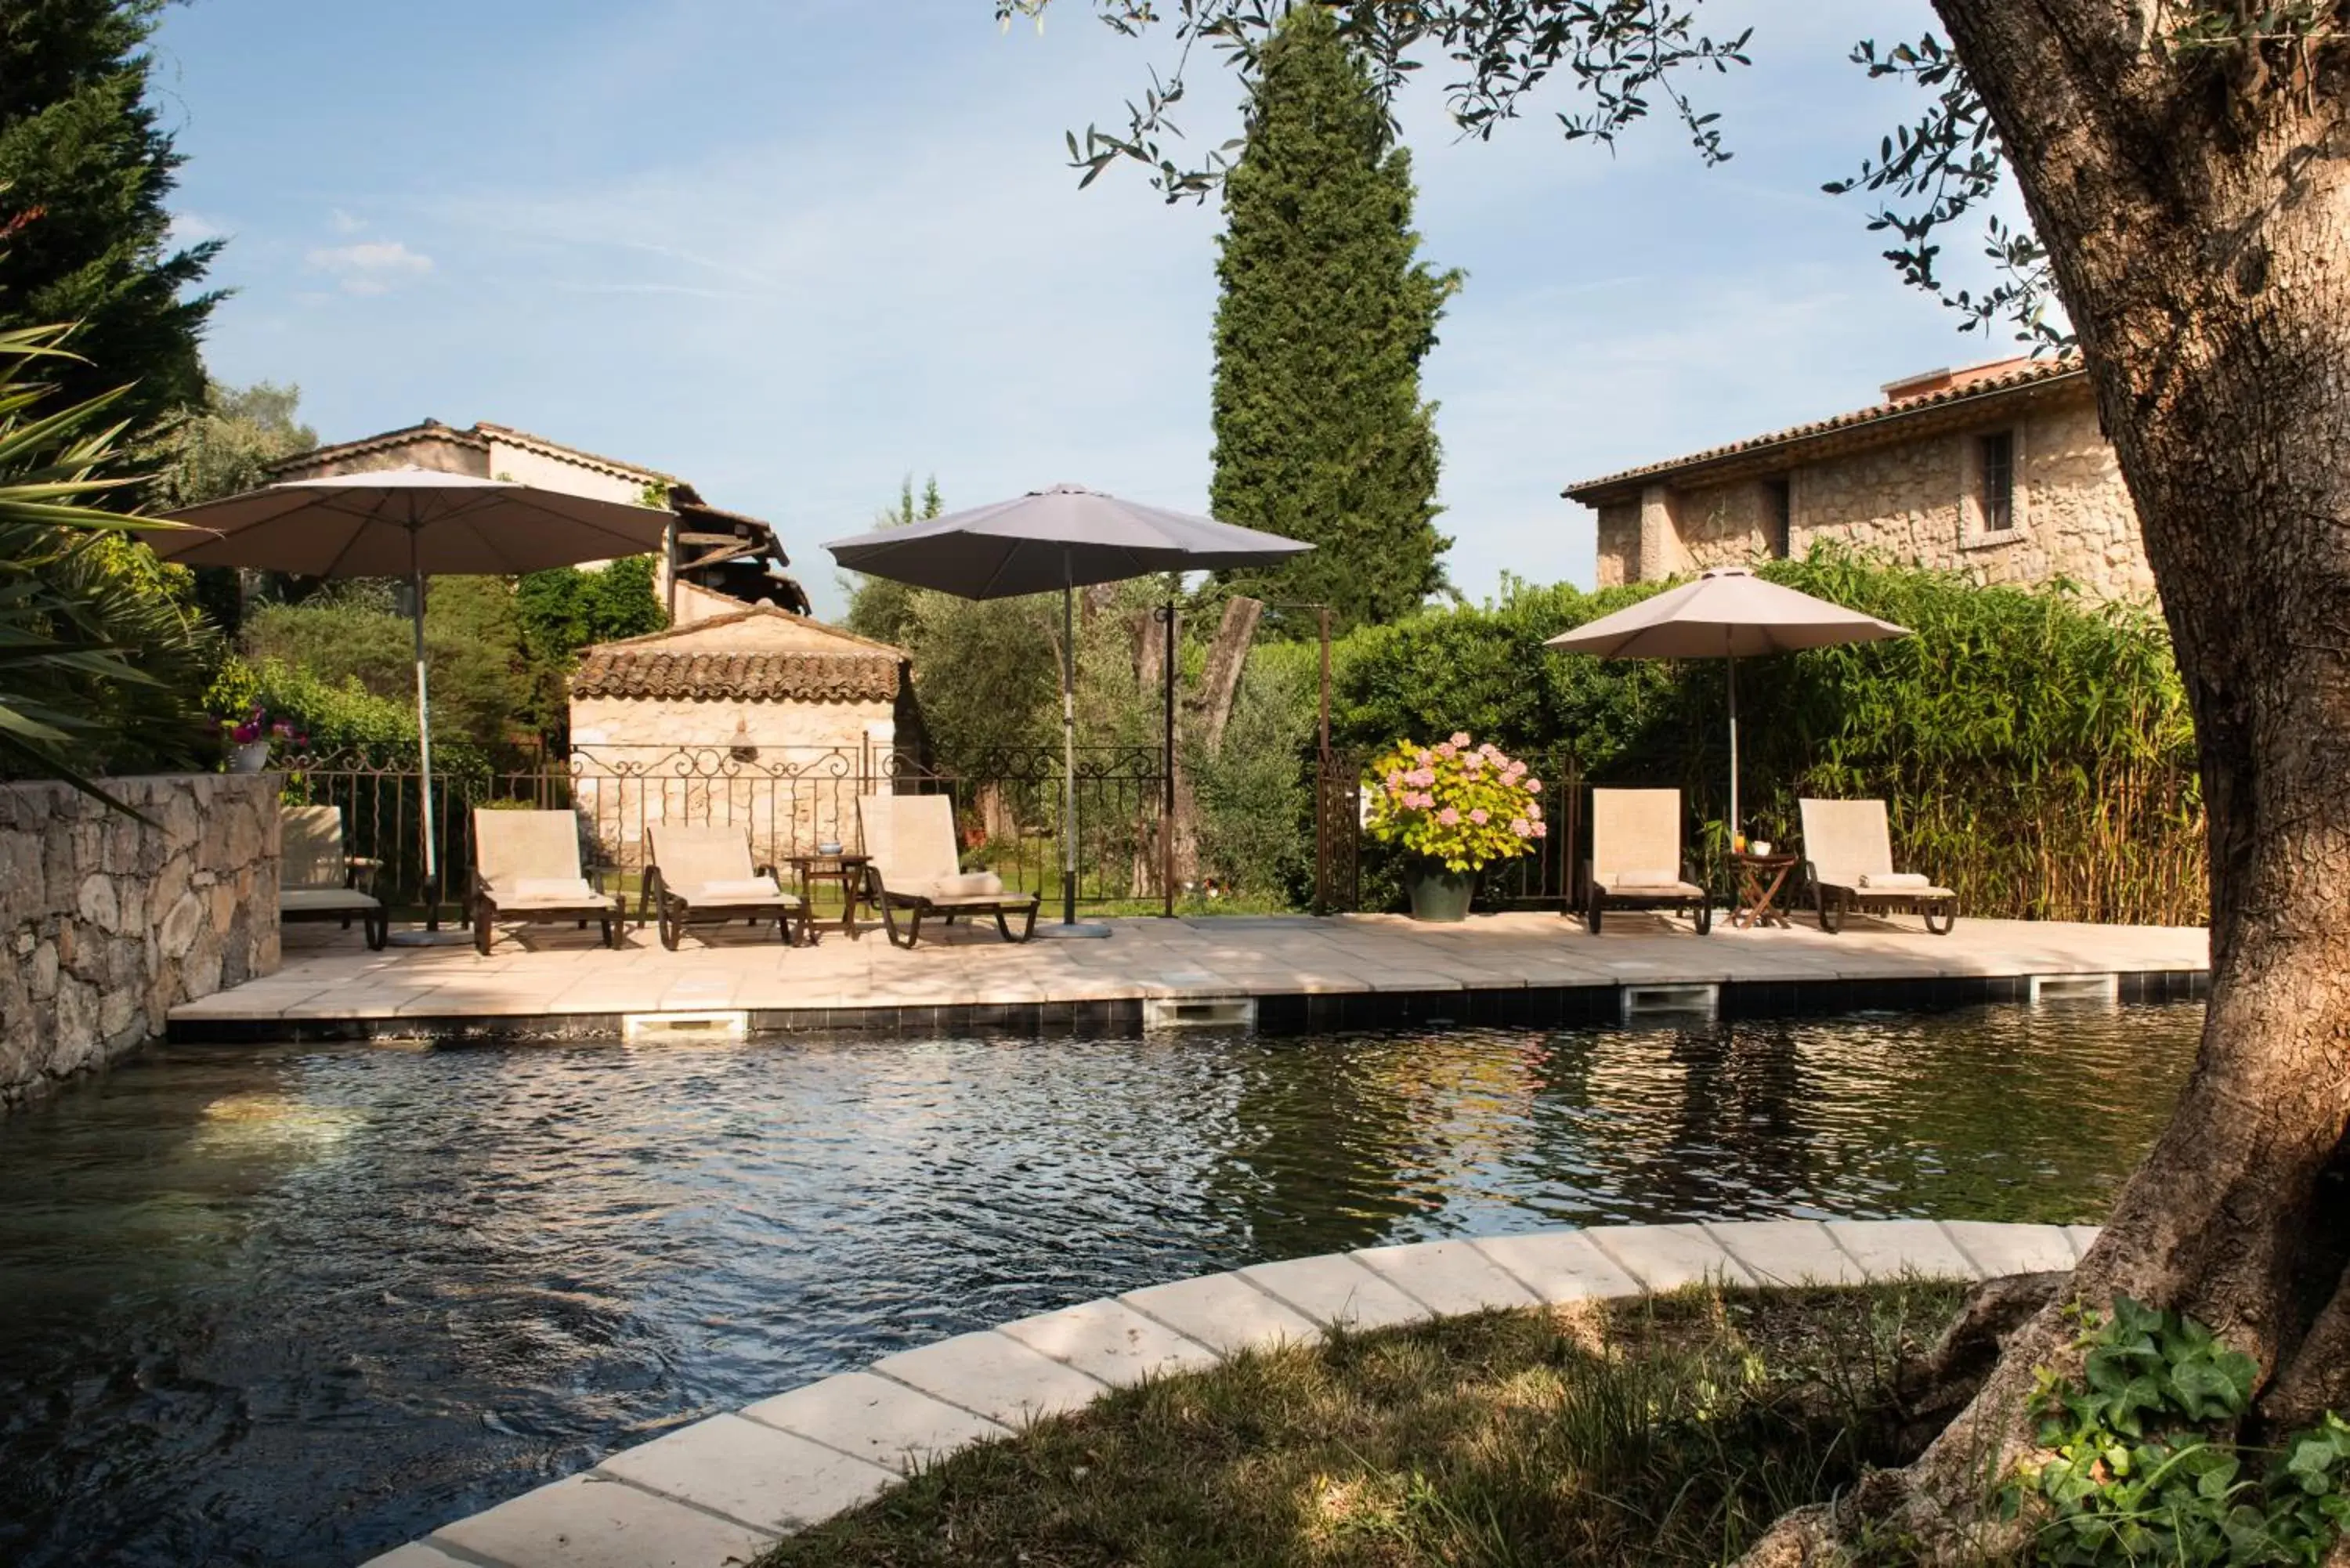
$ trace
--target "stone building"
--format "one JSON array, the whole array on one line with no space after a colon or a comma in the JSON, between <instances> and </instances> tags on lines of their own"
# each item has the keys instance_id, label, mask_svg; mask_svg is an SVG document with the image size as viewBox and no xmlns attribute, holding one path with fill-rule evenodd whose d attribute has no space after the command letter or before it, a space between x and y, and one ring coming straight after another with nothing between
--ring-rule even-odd
<instances>
[{"instance_id":1,"label":"stone building","mask_svg":"<svg viewBox=\"0 0 2350 1568\"><path fill-rule=\"evenodd\" d=\"M568 694L575 801L611 865L639 865L646 823L741 823L749 828L760 857L775 862L827 840L856 844L855 799L917 758L921 741L906 656L899 649L774 607L757 607L586 649Z\"/></svg>"},{"instance_id":2,"label":"stone building","mask_svg":"<svg viewBox=\"0 0 2350 1568\"><path fill-rule=\"evenodd\" d=\"M2035 584L2065 577L2100 599L2150 596L2154 590L2133 507L2101 427L2085 372L2077 360L2022 358L1934 372L1887 385L1881 404L1576 484L1563 493L1597 511L1597 582L1601 587L1681 576L1711 566L1802 556L1815 541L1834 540L1893 561L1965 572L1985 583Z\"/></svg>"},{"instance_id":3,"label":"stone building","mask_svg":"<svg viewBox=\"0 0 2350 1568\"><path fill-rule=\"evenodd\" d=\"M789 561L771 526L758 519L710 505L690 483L671 474L570 448L512 428L481 421L462 431L429 418L416 425L307 452L276 467L275 478L292 480L411 466L473 477L504 479L546 489L619 502L657 500L677 513L675 586L666 557L657 563L656 582L675 622L682 624L732 614L745 605L766 601L804 615L811 606L802 586L785 570Z\"/></svg>"}]
</instances>

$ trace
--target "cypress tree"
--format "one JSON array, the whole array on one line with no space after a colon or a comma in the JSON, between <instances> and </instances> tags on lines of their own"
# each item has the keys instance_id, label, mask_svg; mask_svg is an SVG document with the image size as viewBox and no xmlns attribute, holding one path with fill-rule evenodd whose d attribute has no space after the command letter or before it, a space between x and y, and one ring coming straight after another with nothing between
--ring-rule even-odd
<instances>
[{"instance_id":1,"label":"cypress tree","mask_svg":"<svg viewBox=\"0 0 2350 1568\"><path fill-rule=\"evenodd\" d=\"M1409 152L1398 146L1369 76L1320 4L1294 8L1263 48L1249 109L1246 146L1227 177L1218 271L1222 291L1215 324L1213 511L1219 519L1314 542L1316 550L1278 568L1241 577L1246 590L1270 598L1329 604L1338 628L1407 615L1444 583L1440 556L1451 543L1434 529L1440 448L1418 376L1446 299L1461 284L1458 271L1433 272L1417 257Z\"/></svg>"},{"instance_id":2,"label":"cypress tree","mask_svg":"<svg viewBox=\"0 0 2350 1568\"><path fill-rule=\"evenodd\" d=\"M170 410L203 403L205 389L198 341L218 293L195 293L221 242L170 248L167 201L182 159L146 98L152 58L146 50L161 0L7 0L0 5L0 328L54 323L79 323L67 346L88 362L48 361L43 375L61 389L51 407L64 407L127 383L136 384L109 412L138 431L151 431Z\"/></svg>"}]
</instances>

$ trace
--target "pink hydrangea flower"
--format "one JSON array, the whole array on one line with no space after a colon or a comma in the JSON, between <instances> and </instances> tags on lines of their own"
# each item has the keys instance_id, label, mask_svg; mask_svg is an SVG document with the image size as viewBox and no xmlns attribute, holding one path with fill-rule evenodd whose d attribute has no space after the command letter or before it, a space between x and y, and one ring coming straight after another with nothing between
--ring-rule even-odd
<instances>
[{"instance_id":1,"label":"pink hydrangea flower","mask_svg":"<svg viewBox=\"0 0 2350 1568\"><path fill-rule=\"evenodd\" d=\"M1457 749L1451 742L1440 742L1433 750L1437 756L1449 760L1457 755Z\"/></svg>"},{"instance_id":2,"label":"pink hydrangea flower","mask_svg":"<svg viewBox=\"0 0 2350 1568\"><path fill-rule=\"evenodd\" d=\"M1386 776L1385 783L1390 793L1399 791L1403 787L1404 776L1400 770L1390 770Z\"/></svg>"},{"instance_id":3,"label":"pink hydrangea flower","mask_svg":"<svg viewBox=\"0 0 2350 1568\"><path fill-rule=\"evenodd\" d=\"M1504 771L1511 778L1515 779L1523 775L1527 770L1526 764L1522 761L1513 760L1506 764Z\"/></svg>"},{"instance_id":4,"label":"pink hydrangea flower","mask_svg":"<svg viewBox=\"0 0 2350 1568\"><path fill-rule=\"evenodd\" d=\"M1542 783L1538 778L1528 778L1523 781L1523 786L1526 792L1531 794L1540 793L1543 787Z\"/></svg>"},{"instance_id":5,"label":"pink hydrangea flower","mask_svg":"<svg viewBox=\"0 0 2350 1568\"><path fill-rule=\"evenodd\" d=\"M1470 753L1462 755L1461 760L1465 770L1473 774L1481 773L1485 763L1485 759L1479 753Z\"/></svg>"},{"instance_id":6,"label":"pink hydrangea flower","mask_svg":"<svg viewBox=\"0 0 2350 1568\"><path fill-rule=\"evenodd\" d=\"M1536 820L1532 823L1532 836L1538 838L1544 838L1547 836L1547 826L1545 822Z\"/></svg>"},{"instance_id":7,"label":"pink hydrangea flower","mask_svg":"<svg viewBox=\"0 0 2350 1568\"><path fill-rule=\"evenodd\" d=\"M1469 814L1469 820L1479 826L1485 826L1490 820L1490 813L1484 808L1479 807L1471 810Z\"/></svg>"},{"instance_id":8,"label":"pink hydrangea flower","mask_svg":"<svg viewBox=\"0 0 2350 1568\"><path fill-rule=\"evenodd\" d=\"M1533 836L1533 825L1525 818L1516 818L1511 823L1510 827L1513 834L1522 838Z\"/></svg>"},{"instance_id":9,"label":"pink hydrangea flower","mask_svg":"<svg viewBox=\"0 0 2350 1568\"><path fill-rule=\"evenodd\" d=\"M1436 775L1432 767L1423 766L1408 776L1409 782L1424 789L1433 784L1436 781Z\"/></svg>"},{"instance_id":10,"label":"pink hydrangea flower","mask_svg":"<svg viewBox=\"0 0 2350 1568\"><path fill-rule=\"evenodd\" d=\"M1437 820L1441 826L1453 826L1458 825L1461 819L1461 815L1457 808L1448 806L1437 814Z\"/></svg>"},{"instance_id":11,"label":"pink hydrangea flower","mask_svg":"<svg viewBox=\"0 0 2350 1568\"><path fill-rule=\"evenodd\" d=\"M1449 744L1457 749L1464 749L1471 745L1472 738L1465 732L1456 732L1450 738Z\"/></svg>"}]
</instances>

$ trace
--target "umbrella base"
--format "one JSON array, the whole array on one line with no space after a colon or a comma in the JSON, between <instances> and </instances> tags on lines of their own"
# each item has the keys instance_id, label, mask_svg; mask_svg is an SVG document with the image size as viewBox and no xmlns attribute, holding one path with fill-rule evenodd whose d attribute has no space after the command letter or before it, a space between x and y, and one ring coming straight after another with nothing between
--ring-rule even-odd
<instances>
[{"instance_id":1,"label":"umbrella base","mask_svg":"<svg viewBox=\"0 0 2350 1568\"><path fill-rule=\"evenodd\" d=\"M1097 924L1068 922L1039 926L1035 934L1041 938L1066 939L1107 939L1112 934L1108 927Z\"/></svg>"},{"instance_id":2,"label":"umbrella base","mask_svg":"<svg viewBox=\"0 0 2350 1568\"><path fill-rule=\"evenodd\" d=\"M411 929L392 931L387 938L389 945L399 947L435 947L466 945L473 940L471 930L461 928L452 928L436 930Z\"/></svg>"}]
</instances>

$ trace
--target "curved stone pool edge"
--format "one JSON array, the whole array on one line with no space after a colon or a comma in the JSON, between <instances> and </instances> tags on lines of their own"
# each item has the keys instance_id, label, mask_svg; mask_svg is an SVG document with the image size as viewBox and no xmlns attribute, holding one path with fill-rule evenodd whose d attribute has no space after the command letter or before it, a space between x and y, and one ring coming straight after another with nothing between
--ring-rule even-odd
<instances>
[{"instance_id":1,"label":"curved stone pool edge","mask_svg":"<svg viewBox=\"0 0 2350 1568\"><path fill-rule=\"evenodd\" d=\"M709 1568L750 1559L776 1539L858 1505L899 1480L916 1464L1067 1410L1151 1375L1204 1368L1243 1349L1313 1337L1337 1323L1371 1329L1491 1309L1626 1298L1714 1279L1739 1285L1857 1284L1916 1277L1969 1280L2072 1268L2097 1233L2096 1227L1962 1221L1794 1220L1555 1230L1476 1240L1448 1240L1288 1260L1136 1290L914 1348L622 1449L587 1470L456 1521L369 1562L365 1568Z\"/></svg>"}]
</instances>

